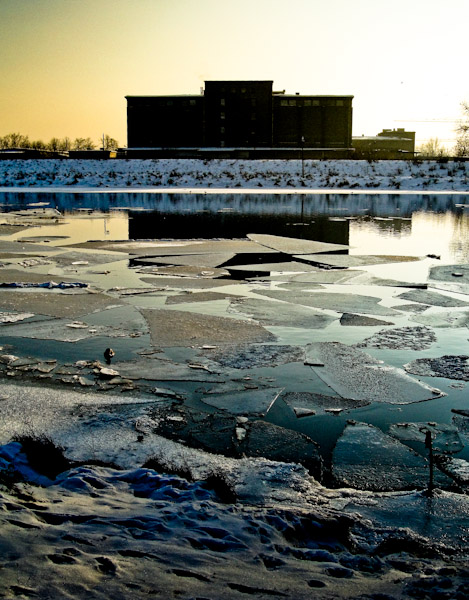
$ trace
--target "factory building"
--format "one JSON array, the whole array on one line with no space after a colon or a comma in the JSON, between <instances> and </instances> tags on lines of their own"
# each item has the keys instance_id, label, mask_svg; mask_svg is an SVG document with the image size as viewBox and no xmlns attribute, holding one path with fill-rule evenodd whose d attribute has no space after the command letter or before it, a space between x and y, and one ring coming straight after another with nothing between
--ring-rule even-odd
<instances>
[{"instance_id":1,"label":"factory building","mask_svg":"<svg viewBox=\"0 0 469 600\"><path fill-rule=\"evenodd\" d=\"M273 81L206 81L204 91L199 95L163 96L127 96L128 149L154 149L180 151L175 154L180 155L182 150L211 149L246 149L323 150L350 150L352 146L352 96L292 95L273 91Z\"/></svg>"}]
</instances>

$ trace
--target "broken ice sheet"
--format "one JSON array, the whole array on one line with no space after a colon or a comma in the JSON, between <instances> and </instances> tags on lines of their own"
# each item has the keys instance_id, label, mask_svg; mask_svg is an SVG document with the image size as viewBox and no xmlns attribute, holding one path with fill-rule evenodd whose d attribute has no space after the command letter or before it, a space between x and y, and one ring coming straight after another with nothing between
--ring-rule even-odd
<instances>
[{"instance_id":1,"label":"broken ice sheet","mask_svg":"<svg viewBox=\"0 0 469 600\"><path fill-rule=\"evenodd\" d=\"M289 282L280 287L290 287L288 283L300 285L303 284L303 288L307 288L308 285L317 284L344 284L348 282L355 283L355 279L361 275L364 271L354 270L347 270L343 269L339 270L327 270L318 268L314 268L314 271L297 275L291 275L288 279ZM275 276L270 279L275 280Z\"/></svg>"},{"instance_id":2,"label":"broken ice sheet","mask_svg":"<svg viewBox=\"0 0 469 600\"><path fill-rule=\"evenodd\" d=\"M53 259L56 264L62 267L77 266L93 266L106 264L114 262L121 261L127 257L121 253L116 252L112 253L107 253L102 251L98 253L91 252L83 253L71 251L68 251L61 254L54 255Z\"/></svg>"},{"instance_id":3,"label":"broken ice sheet","mask_svg":"<svg viewBox=\"0 0 469 600\"><path fill-rule=\"evenodd\" d=\"M430 387L419 381L408 376L403 370L384 364L368 354L357 349L338 342L323 342L310 344L306 348L306 362L325 365L313 368L321 379L342 397L373 402L385 402L393 404L405 404L427 400L445 395L439 390Z\"/></svg>"},{"instance_id":4,"label":"broken ice sheet","mask_svg":"<svg viewBox=\"0 0 469 600\"><path fill-rule=\"evenodd\" d=\"M239 297L233 294L212 291L198 292L186 291L173 296L167 296L165 304L167 305L188 303L197 302L204 302L235 299Z\"/></svg>"},{"instance_id":5,"label":"broken ice sheet","mask_svg":"<svg viewBox=\"0 0 469 600\"><path fill-rule=\"evenodd\" d=\"M253 343L267 342L276 340L275 336L259 325L241 320L182 311L159 309L146 309L141 311L148 323L151 334L151 343L155 346L167 347L212 344L227 344L248 342Z\"/></svg>"},{"instance_id":6,"label":"broken ice sheet","mask_svg":"<svg viewBox=\"0 0 469 600\"><path fill-rule=\"evenodd\" d=\"M450 328L469 327L469 311L458 311L455 310L451 311L441 311L428 313L424 315L419 315L412 317L412 320L419 323L433 327L440 328ZM398 310L402 310L401 305Z\"/></svg>"},{"instance_id":7,"label":"broken ice sheet","mask_svg":"<svg viewBox=\"0 0 469 600\"><path fill-rule=\"evenodd\" d=\"M452 453L459 452L463 449L464 444L459 435L456 427L445 424L434 424L421 422L423 423L400 423L392 424L389 430L389 434L403 442L410 441L425 443L426 432L430 431L432 435L432 446L434 451L444 453Z\"/></svg>"},{"instance_id":8,"label":"broken ice sheet","mask_svg":"<svg viewBox=\"0 0 469 600\"><path fill-rule=\"evenodd\" d=\"M247 434L240 444L239 448L244 455L253 457L260 456L276 461L301 464L307 468L311 474L319 480L322 473L322 460L320 456L317 443L306 435L262 420L257 420L246 425Z\"/></svg>"},{"instance_id":9,"label":"broken ice sheet","mask_svg":"<svg viewBox=\"0 0 469 600\"><path fill-rule=\"evenodd\" d=\"M212 371L205 369L196 369L192 368L187 364L182 364L167 360L162 360L155 358L142 358L137 361L128 361L120 363L112 363L118 369L121 376L126 378L153 381L181 381L198 382L223 383L226 378Z\"/></svg>"},{"instance_id":10,"label":"broken ice sheet","mask_svg":"<svg viewBox=\"0 0 469 600\"><path fill-rule=\"evenodd\" d=\"M188 266L180 265L170 266L153 267L152 273L160 275L166 275L171 276L205 278L209 279L227 276L229 274L227 270L215 267L213 268L196 266L186 265ZM146 259L141 259L142 263Z\"/></svg>"},{"instance_id":11,"label":"broken ice sheet","mask_svg":"<svg viewBox=\"0 0 469 600\"><path fill-rule=\"evenodd\" d=\"M22 321L34 317L34 313L26 313L4 312L0 312L0 323L14 323Z\"/></svg>"},{"instance_id":12,"label":"broken ice sheet","mask_svg":"<svg viewBox=\"0 0 469 600\"><path fill-rule=\"evenodd\" d=\"M292 409L297 417L310 416L318 414L325 414L331 412L349 410L365 406L370 403L365 400L356 400L303 391L304 392L286 392L281 395L281 399Z\"/></svg>"},{"instance_id":13,"label":"broken ice sheet","mask_svg":"<svg viewBox=\"0 0 469 600\"><path fill-rule=\"evenodd\" d=\"M201 401L218 409L237 415L262 416L266 415L281 392L283 388L267 388L259 390L248 390L223 394L211 394L202 396Z\"/></svg>"},{"instance_id":14,"label":"broken ice sheet","mask_svg":"<svg viewBox=\"0 0 469 600\"><path fill-rule=\"evenodd\" d=\"M429 327L405 327L390 329L383 329L359 343L355 344L355 347L360 348L368 347L371 348L380 348L402 350L412 350L419 351L429 349L432 344L436 342L436 337L434 333Z\"/></svg>"},{"instance_id":15,"label":"broken ice sheet","mask_svg":"<svg viewBox=\"0 0 469 600\"><path fill-rule=\"evenodd\" d=\"M469 486L469 462L463 459L445 456L437 458L438 465L441 470L456 481L460 485L465 486Z\"/></svg>"},{"instance_id":16,"label":"broken ice sheet","mask_svg":"<svg viewBox=\"0 0 469 600\"><path fill-rule=\"evenodd\" d=\"M320 242L316 241L301 239L265 234L257 234L246 234L249 239L259 244L286 254L308 254L332 252L347 250L349 247L345 245Z\"/></svg>"},{"instance_id":17,"label":"broken ice sheet","mask_svg":"<svg viewBox=\"0 0 469 600\"><path fill-rule=\"evenodd\" d=\"M366 519L370 519L376 527L381 527L388 532L395 530L391 537L396 536L402 540L401 544L402 552L406 550L406 537L403 528L429 540L426 544L427 550L438 552L438 547L458 548L466 553L469 540L469 497L466 495L437 490L430 500L424 493L394 494L380 495L378 502L372 497L361 496L359 500L355 497L346 507L346 512L358 512ZM436 592L441 597L442 593Z\"/></svg>"},{"instance_id":18,"label":"broken ice sheet","mask_svg":"<svg viewBox=\"0 0 469 600\"><path fill-rule=\"evenodd\" d=\"M453 409L452 412L456 414L452 418L452 422L457 429L460 435L467 445L469 445L469 410L463 410Z\"/></svg>"},{"instance_id":19,"label":"broken ice sheet","mask_svg":"<svg viewBox=\"0 0 469 600\"><path fill-rule=\"evenodd\" d=\"M353 423L346 426L334 449L332 459L332 472L339 485L374 491L394 491L427 487L428 479L428 471L427 460L403 444L387 435L377 428L371 425L363 423Z\"/></svg>"},{"instance_id":20,"label":"broken ice sheet","mask_svg":"<svg viewBox=\"0 0 469 600\"><path fill-rule=\"evenodd\" d=\"M347 268L368 265L374 265L414 261L420 260L419 258L406 256L367 255L332 254L304 254L293 257L296 258L300 258L314 262L319 263L338 268Z\"/></svg>"},{"instance_id":21,"label":"broken ice sheet","mask_svg":"<svg viewBox=\"0 0 469 600\"><path fill-rule=\"evenodd\" d=\"M255 294L263 295L278 300L294 304L335 311L343 313L344 312L385 316L391 316L400 314L396 310L383 306L379 304L381 298L368 296L357 294L341 293L307 292L273 289L267 289L265 290L254 290Z\"/></svg>"},{"instance_id":22,"label":"broken ice sheet","mask_svg":"<svg viewBox=\"0 0 469 600\"><path fill-rule=\"evenodd\" d=\"M156 286L154 287L162 289L164 288L188 290L197 289L209 289L226 286L232 283L239 284L239 281L224 279L197 278L187 277L171 277L156 275L153 277L141 277L141 281ZM149 275L153 274L153 270L139 269L137 273L145 273Z\"/></svg>"},{"instance_id":23,"label":"broken ice sheet","mask_svg":"<svg viewBox=\"0 0 469 600\"><path fill-rule=\"evenodd\" d=\"M39 315L46 315L56 317L77 318L85 314L104 309L112 305L116 305L116 299L98 292L92 293L85 292L84 294L72 295L52 290L35 291L13 290L0 290L0 304L5 311L16 310L20 312L32 312Z\"/></svg>"},{"instance_id":24,"label":"broken ice sheet","mask_svg":"<svg viewBox=\"0 0 469 600\"><path fill-rule=\"evenodd\" d=\"M340 319L340 324L343 326L374 326L393 325L394 323L371 317L349 313L343 313Z\"/></svg>"},{"instance_id":25,"label":"broken ice sheet","mask_svg":"<svg viewBox=\"0 0 469 600\"><path fill-rule=\"evenodd\" d=\"M237 272L256 273L284 272L290 273L297 272L304 272L315 271L316 268L308 264L295 261L285 262L260 263L250 264L232 265L224 267L235 276Z\"/></svg>"},{"instance_id":26,"label":"broken ice sheet","mask_svg":"<svg viewBox=\"0 0 469 600\"><path fill-rule=\"evenodd\" d=\"M139 258L134 259L135 264L165 265L180 266L194 266L200 268L211 268L220 267L236 255L233 253L203 253L205 254L168 255Z\"/></svg>"},{"instance_id":27,"label":"broken ice sheet","mask_svg":"<svg viewBox=\"0 0 469 600\"><path fill-rule=\"evenodd\" d=\"M121 331L102 326L90 326L86 323L61 319L51 320L46 320L38 321L27 323L22 323L9 328L7 333L11 336L26 338L48 340L54 340L64 342L74 342L102 335L110 337L121 335Z\"/></svg>"},{"instance_id":28,"label":"broken ice sheet","mask_svg":"<svg viewBox=\"0 0 469 600\"><path fill-rule=\"evenodd\" d=\"M469 303L443 294L426 290L418 289L414 289L401 293L396 297L413 302L419 302L419 303L433 306L450 307L459 307L468 306Z\"/></svg>"},{"instance_id":29,"label":"broken ice sheet","mask_svg":"<svg viewBox=\"0 0 469 600\"><path fill-rule=\"evenodd\" d=\"M312 329L322 329L328 326L335 318L310 308L294 305L289 306L285 311L285 304L278 302L266 301L261 299L253 298L243 298L243 299L232 301L229 307L229 312L234 312L246 314L261 324L267 326L277 326L292 327Z\"/></svg>"},{"instance_id":30,"label":"broken ice sheet","mask_svg":"<svg viewBox=\"0 0 469 600\"><path fill-rule=\"evenodd\" d=\"M434 266L430 268L429 279L437 281L441 281L450 283L465 284L469 284L469 264L455 264L453 265L444 265Z\"/></svg>"},{"instance_id":31,"label":"broken ice sheet","mask_svg":"<svg viewBox=\"0 0 469 600\"><path fill-rule=\"evenodd\" d=\"M469 381L469 355L445 355L437 358L423 358L412 361L404 366L405 370L413 375L432 377L441 377L458 380Z\"/></svg>"},{"instance_id":32,"label":"broken ice sheet","mask_svg":"<svg viewBox=\"0 0 469 600\"><path fill-rule=\"evenodd\" d=\"M302 347L291 346L287 345L252 344L250 345L237 345L214 349L206 352L210 358L223 366L238 369L247 369L257 367L273 367L287 363L304 361L304 351Z\"/></svg>"}]
</instances>

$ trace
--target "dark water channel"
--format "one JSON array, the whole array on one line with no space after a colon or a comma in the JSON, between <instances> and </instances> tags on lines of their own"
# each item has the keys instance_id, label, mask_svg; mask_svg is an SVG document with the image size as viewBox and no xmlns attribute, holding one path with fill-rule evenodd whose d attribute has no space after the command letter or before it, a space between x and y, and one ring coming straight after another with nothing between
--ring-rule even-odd
<instances>
[{"instance_id":1,"label":"dark water channel","mask_svg":"<svg viewBox=\"0 0 469 600\"><path fill-rule=\"evenodd\" d=\"M30 236L51 236L50 245L70 244L92 240L209 239L242 239L249 233L261 233L349 245L351 255L371 254L405 256L438 257L439 264L469 264L469 194L325 194L311 195L289 194L194 193L190 194L137 192L105 192L55 193L26 191L22 193L0 192L0 209L2 213L55 207L65 218L65 222L56 226L31 229L11 235L7 239L21 239ZM277 401L267 416L267 420L307 434L319 443L325 456L329 455L348 418L370 423L386 431L392 423L429 421L451 424L452 408L469 409L468 389L454 388L450 379L422 377L422 381L445 392L444 398L400 406L377 403L336 416L326 415L299 418L281 401ZM413 281L426 280L429 268L429 259L417 262L375 266L369 269L370 273L384 277ZM469 329L439 331L438 349L432 352L432 356L448 353L469 354ZM353 344L361 333L335 325L318 333L318 340L335 339ZM51 340L44 344L31 339L29 350L34 353L60 354ZM385 359L400 368L405 360L412 360L413 356L389 352ZM67 360L72 360L81 347L75 344L67 346ZM126 359L141 346L137 339L126 351ZM457 457L469 459L467 446ZM28 342L23 340L23 352L28 352ZM369 351L381 359L384 353ZM301 337L301 332L293 332L290 337ZM55 241L53 236L67 238Z\"/></svg>"}]
</instances>

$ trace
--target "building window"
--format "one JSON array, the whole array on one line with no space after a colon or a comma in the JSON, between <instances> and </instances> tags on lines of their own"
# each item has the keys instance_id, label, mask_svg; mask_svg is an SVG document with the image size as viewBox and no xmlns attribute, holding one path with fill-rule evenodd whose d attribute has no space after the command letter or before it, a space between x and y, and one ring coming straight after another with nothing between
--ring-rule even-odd
<instances>
[{"instance_id":1,"label":"building window","mask_svg":"<svg viewBox=\"0 0 469 600\"><path fill-rule=\"evenodd\" d=\"M304 106L306 107L310 107L311 105L311 100L305 100L304 102Z\"/></svg>"},{"instance_id":2,"label":"building window","mask_svg":"<svg viewBox=\"0 0 469 600\"><path fill-rule=\"evenodd\" d=\"M337 106L343 106L343 100L337 100L336 103Z\"/></svg>"},{"instance_id":3,"label":"building window","mask_svg":"<svg viewBox=\"0 0 469 600\"><path fill-rule=\"evenodd\" d=\"M220 119L223 120L225 119L225 112L221 112L220 115Z\"/></svg>"},{"instance_id":4,"label":"building window","mask_svg":"<svg viewBox=\"0 0 469 600\"><path fill-rule=\"evenodd\" d=\"M292 100L292 99L288 101L288 105L291 106L296 106L297 103L296 100Z\"/></svg>"},{"instance_id":5,"label":"building window","mask_svg":"<svg viewBox=\"0 0 469 600\"><path fill-rule=\"evenodd\" d=\"M221 106L225 106L225 99L223 98L220 99L220 104Z\"/></svg>"},{"instance_id":6,"label":"building window","mask_svg":"<svg viewBox=\"0 0 469 600\"><path fill-rule=\"evenodd\" d=\"M312 102L313 106L320 106L320 101L318 100L313 100Z\"/></svg>"},{"instance_id":7,"label":"building window","mask_svg":"<svg viewBox=\"0 0 469 600\"><path fill-rule=\"evenodd\" d=\"M255 107L256 105L256 98L252 98L251 101L251 106Z\"/></svg>"},{"instance_id":8,"label":"building window","mask_svg":"<svg viewBox=\"0 0 469 600\"><path fill-rule=\"evenodd\" d=\"M189 101L191 106L195 106L196 102L195 99L192 99Z\"/></svg>"},{"instance_id":9,"label":"building window","mask_svg":"<svg viewBox=\"0 0 469 600\"><path fill-rule=\"evenodd\" d=\"M220 127L220 133L223 134L225 133L225 127Z\"/></svg>"},{"instance_id":10,"label":"building window","mask_svg":"<svg viewBox=\"0 0 469 600\"><path fill-rule=\"evenodd\" d=\"M251 113L251 121L255 121L257 118L256 113Z\"/></svg>"},{"instance_id":11,"label":"building window","mask_svg":"<svg viewBox=\"0 0 469 600\"><path fill-rule=\"evenodd\" d=\"M281 106L288 106L288 100L284 100L282 99L280 103Z\"/></svg>"}]
</instances>

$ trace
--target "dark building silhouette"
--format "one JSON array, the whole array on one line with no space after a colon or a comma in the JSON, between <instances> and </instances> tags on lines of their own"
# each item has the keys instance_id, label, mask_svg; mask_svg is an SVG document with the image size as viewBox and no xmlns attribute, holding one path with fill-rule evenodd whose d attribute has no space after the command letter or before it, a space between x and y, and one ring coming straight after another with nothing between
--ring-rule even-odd
<instances>
[{"instance_id":1,"label":"dark building silhouette","mask_svg":"<svg viewBox=\"0 0 469 600\"><path fill-rule=\"evenodd\" d=\"M415 156L415 132L406 131L403 127L396 129L385 129L376 136L369 136L353 137L352 144L355 150L357 158L376 158L389 159L412 158Z\"/></svg>"},{"instance_id":2,"label":"dark building silhouette","mask_svg":"<svg viewBox=\"0 0 469 600\"><path fill-rule=\"evenodd\" d=\"M204 144L204 96L127 96L127 115L128 143L128 148L143 147L149 148L162 147L196 147Z\"/></svg>"},{"instance_id":3,"label":"dark building silhouette","mask_svg":"<svg viewBox=\"0 0 469 600\"><path fill-rule=\"evenodd\" d=\"M206 81L203 94L196 96L127 96L128 149L256 148L300 149L350 149L352 144L352 96L319 96L287 95L283 92L273 92L273 81Z\"/></svg>"},{"instance_id":4,"label":"dark building silhouette","mask_svg":"<svg viewBox=\"0 0 469 600\"><path fill-rule=\"evenodd\" d=\"M351 148L352 128L352 102L353 96L311 96L278 94L273 96L273 141L275 147L338 148Z\"/></svg>"}]
</instances>

